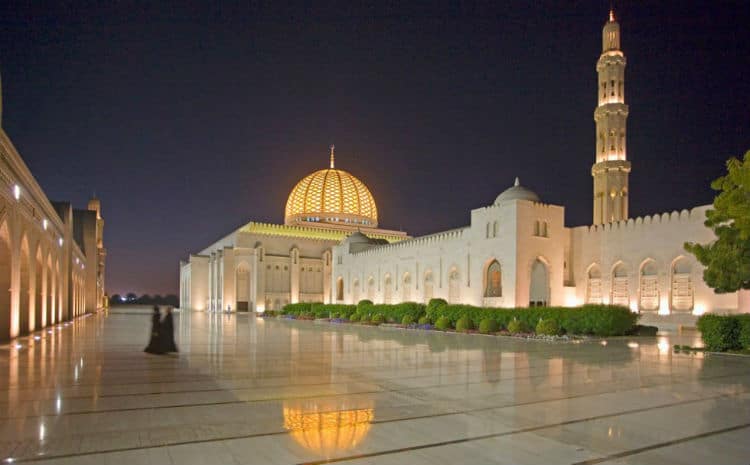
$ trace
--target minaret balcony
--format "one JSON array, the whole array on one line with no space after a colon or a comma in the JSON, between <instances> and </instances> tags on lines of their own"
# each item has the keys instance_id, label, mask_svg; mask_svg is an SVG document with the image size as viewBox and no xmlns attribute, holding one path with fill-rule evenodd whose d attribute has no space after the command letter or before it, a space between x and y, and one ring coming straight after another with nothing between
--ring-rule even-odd
<instances>
[{"instance_id":1,"label":"minaret balcony","mask_svg":"<svg viewBox=\"0 0 750 465\"><path fill-rule=\"evenodd\" d=\"M594 115L594 120L597 121L605 117L613 115L621 115L627 117L629 110L627 105L621 102L616 102L608 103L610 102L599 105L595 110Z\"/></svg>"}]
</instances>

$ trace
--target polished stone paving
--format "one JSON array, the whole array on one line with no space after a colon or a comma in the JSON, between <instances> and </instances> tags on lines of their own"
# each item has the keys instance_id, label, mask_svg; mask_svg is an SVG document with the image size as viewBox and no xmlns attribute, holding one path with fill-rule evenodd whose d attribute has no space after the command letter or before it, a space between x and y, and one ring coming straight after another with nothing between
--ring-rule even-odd
<instances>
[{"instance_id":1,"label":"polished stone paving","mask_svg":"<svg viewBox=\"0 0 750 465\"><path fill-rule=\"evenodd\" d=\"M158 356L143 353L150 325L149 314L126 308L78 319L0 347L0 459L10 462L85 464L310 464L336 462L355 464L484 464L497 463L634 464L750 464L750 357L672 353L672 344L697 344L696 335L670 335L653 338L614 338L604 341L571 344L255 318L247 315L177 314L176 329L180 355Z\"/></svg>"}]
</instances>

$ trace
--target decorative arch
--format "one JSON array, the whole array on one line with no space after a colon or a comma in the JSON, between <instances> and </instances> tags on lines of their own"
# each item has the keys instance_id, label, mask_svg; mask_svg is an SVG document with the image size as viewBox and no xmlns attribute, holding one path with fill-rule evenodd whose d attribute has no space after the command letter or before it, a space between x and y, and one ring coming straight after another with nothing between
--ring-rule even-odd
<instances>
[{"instance_id":1,"label":"decorative arch","mask_svg":"<svg viewBox=\"0 0 750 465\"><path fill-rule=\"evenodd\" d=\"M613 266L611 272L611 280L612 284L610 296L611 297L610 302L615 305L629 306L630 287L629 282L629 272L626 264L622 261L617 261Z\"/></svg>"},{"instance_id":2,"label":"decorative arch","mask_svg":"<svg viewBox=\"0 0 750 465\"><path fill-rule=\"evenodd\" d=\"M602 288L601 269L597 263L593 263L587 268L586 275L587 282L586 285L586 289L585 302L589 304L601 304L603 300L602 295Z\"/></svg>"},{"instance_id":3,"label":"decorative arch","mask_svg":"<svg viewBox=\"0 0 750 465\"><path fill-rule=\"evenodd\" d=\"M19 257L20 263L19 311L18 320L18 328L17 335L23 335L28 334L30 330L30 324L34 309L30 307L30 250L28 237L26 233L23 233L20 244L21 244Z\"/></svg>"},{"instance_id":4,"label":"decorative arch","mask_svg":"<svg viewBox=\"0 0 750 465\"><path fill-rule=\"evenodd\" d=\"M660 295L658 283L658 268L655 260L648 258L641 263L639 270L639 309L643 311L656 311L659 309Z\"/></svg>"},{"instance_id":5,"label":"decorative arch","mask_svg":"<svg viewBox=\"0 0 750 465\"><path fill-rule=\"evenodd\" d=\"M549 269L547 261L541 257L536 257L533 261L530 268L529 303L529 307L540 306L544 306L548 305L550 298Z\"/></svg>"},{"instance_id":6,"label":"decorative arch","mask_svg":"<svg viewBox=\"0 0 750 465\"><path fill-rule=\"evenodd\" d=\"M411 289L412 285L411 274L408 272L404 272L402 279L402 285L401 292L402 290L401 302L407 302L411 301Z\"/></svg>"},{"instance_id":7,"label":"decorative arch","mask_svg":"<svg viewBox=\"0 0 750 465\"><path fill-rule=\"evenodd\" d=\"M53 324L56 320L56 304L55 306L56 298L56 278L53 267L52 254L48 250L46 265L46 275L47 305L47 320L48 324Z\"/></svg>"},{"instance_id":8,"label":"decorative arch","mask_svg":"<svg viewBox=\"0 0 750 465\"><path fill-rule=\"evenodd\" d=\"M694 305L694 290L692 280L692 265L690 261L687 257L680 255L672 261L670 268L670 308L675 311L692 312Z\"/></svg>"},{"instance_id":9,"label":"decorative arch","mask_svg":"<svg viewBox=\"0 0 750 465\"><path fill-rule=\"evenodd\" d=\"M371 301L372 302L374 302L375 296L375 280L373 276L369 276L368 280L367 281L367 289L366 293L367 299Z\"/></svg>"},{"instance_id":10,"label":"decorative arch","mask_svg":"<svg viewBox=\"0 0 750 465\"><path fill-rule=\"evenodd\" d=\"M392 280L390 274L386 274L384 278L384 293L383 302L386 304L392 304L392 299L393 285Z\"/></svg>"},{"instance_id":11,"label":"decorative arch","mask_svg":"<svg viewBox=\"0 0 750 465\"><path fill-rule=\"evenodd\" d=\"M40 328L46 326L46 319L44 316L44 310L45 304L44 299L45 295L43 278L44 272L44 266L42 248L41 243L38 242L34 259L34 282L34 328Z\"/></svg>"},{"instance_id":12,"label":"decorative arch","mask_svg":"<svg viewBox=\"0 0 750 465\"><path fill-rule=\"evenodd\" d=\"M357 304L359 302L360 298L360 283L359 279L354 279L353 283L352 284L352 302L353 304Z\"/></svg>"},{"instance_id":13,"label":"decorative arch","mask_svg":"<svg viewBox=\"0 0 750 465\"><path fill-rule=\"evenodd\" d=\"M10 311L11 307L11 296L10 292L11 282L11 237L8 222L4 219L0 217L0 341L4 341L10 339L11 319Z\"/></svg>"},{"instance_id":14,"label":"decorative arch","mask_svg":"<svg viewBox=\"0 0 750 465\"><path fill-rule=\"evenodd\" d=\"M423 293L423 300L425 304L429 302L429 300L433 298L434 292L434 280L432 271L429 269L424 272Z\"/></svg>"},{"instance_id":15,"label":"decorative arch","mask_svg":"<svg viewBox=\"0 0 750 465\"><path fill-rule=\"evenodd\" d=\"M485 298L502 297L502 269L500 264L497 259L490 259L484 267L484 281L483 286Z\"/></svg>"},{"instance_id":16,"label":"decorative arch","mask_svg":"<svg viewBox=\"0 0 750 465\"><path fill-rule=\"evenodd\" d=\"M448 303L460 303L460 276L459 269L455 266L449 269L448 278Z\"/></svg>"}]
</instances>

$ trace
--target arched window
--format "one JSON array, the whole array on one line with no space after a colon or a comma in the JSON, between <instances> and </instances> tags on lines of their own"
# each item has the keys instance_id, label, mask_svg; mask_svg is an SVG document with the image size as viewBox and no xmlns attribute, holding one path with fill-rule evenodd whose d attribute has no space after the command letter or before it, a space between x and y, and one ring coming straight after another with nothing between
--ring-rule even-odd
<instances>
[{"instance_id":1,"label":"arched window","mask_svg":"<svg viewBox=\"0 0 750 465\"><path fill-rule=\"evenodd\" d=\"M547 221L543 221L541 224L541 228L540 235L543 237L548 237L548 223Z\"/></svg>"},{"instance_id":2,"label":"arched window","mask_svg":"<svg viewBox=\"0 0 750 465\"><path fill-rule=\"evenodd\" d=\"M611 301L613 305L629 306L629 281L627 268L623 263L619 263L612 269L612 278Z\"/></svg>"},{"instance_id":3,"label":"arched window","mask_svg":"<svg viewBox=\"0 0 750 465\"><path fill-rule=\"evenodd\" d=\"M694 293L691 274L692 271L690 263L686 257L679 257L672 263L671 276L671 309L678 311L692 311L694 304Z\"/></svg>"},{"instance_id":4,"label":"arched window","mask_svg":"<svg viewBox=\"0 0 750 465\"><path fill-rule=\"evenodd\" d=\"M402 281L402 302L409 302L411 299L411 277L409 273L404 273Z\"/></svg>"},{"instance_id":5,"label":"arched window","mask_svg":"<svg viewBox=\"0 0 750 465\"><path fill-rule=\"evenodd\" d=\"M342 277L338 277L336 283L336 300L341 302L344 298L344 282Z\"/></svg>"},{"instance_id":6,"label":"arched window","mask_svg":"<svg viewBox=\"0 0 750 465\"><path fill-rule=\"evenodd\" d=\"M489 221L486 225L486 238L489 238L490 236L490 225Z\"/></svg>"},{"instance_id":7,"label":"arched window","mask_svg":"<svg viewBox=\"0 0 750 465\"><path fill-rule=\"evenodd\" d=\"M595 264L589 268L587 275L586 303L595 304L602 304L601 273L599 266Z\"/></svg>"},{"instance_id":8,"label":"arched window","mask_svg":"<svg viewBox=\"0 0 750 465\"><path fill-rule=\"evenodd\" d=\"M423 295L423 299L424 303L428 303L433 297L434 290L433 277L432 273L429 269L425 274L424 278Z\"/></svg>"},{"instance_id":9,"label":"arched window","mask_svg":"<svg viewBox=\"0 0 750 465\"><path fill-rule=\"evenodd\" d=\"M493 237L497 237L498 231L498 223L496 220L493 224Z\"/></svg>"},{"instance_id":10,"label":"arched window","mask_svg":"<svg viewBox=\"0 0 750 465\"><path fill-rule=\"evenodd\" d=\"M539 236L540 234L540 222L537 220L534 225L534 236Z\"/></svg>"},{"instance_id":11,"label":"arched window","mask_svg":"<svg viewBox=\"0 0 750 465\"><path fill-rule=\"evenodd\" d=\"M639 309L647 311L655 311L659 309L659 303L660 297L658 285L658 272L655 261L649 259L644 262L641 267L640 277L639 300Z\"/></svg>"},{"instance_id":12,"label":"arched window","mask_svg":"<svg viewBox=\"0 0 750 465\"><path fill-rule=\"evenodd\" d=\"M460 303L460 276L458 271L456 268L452 268L449 274L449 282L448 303Z\"/></svg>"},{"instance_id":13,"label":"arched window","mask_svg":"<svg viewBox=\"0 0 750 465\"><path fill-rule=\"evenodd\" d=\"M359 302L360 298L360 283L358 279L355 279L353 283L352 284L352 303L355 304Z\"/></svg>"},{"instance_id":14,"label":"arched window","mask_svg":"<svg viewBox=\"0 0 750 465\"><path fill-rule=\"evenodd\" d=\"M493 260L487 268L485 276L485 290L484 297L502 297L502 279L501 266L497 260Z\"/></svg>"}]
</instances>

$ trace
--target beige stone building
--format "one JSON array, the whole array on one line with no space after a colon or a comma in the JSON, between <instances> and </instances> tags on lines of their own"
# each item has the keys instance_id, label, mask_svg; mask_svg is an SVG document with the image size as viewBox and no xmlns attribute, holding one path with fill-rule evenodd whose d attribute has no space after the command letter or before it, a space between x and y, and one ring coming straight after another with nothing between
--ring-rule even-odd
<instances>
[{"instance_id":1,"label":"beige stone building","mask_svg":"<svg viewBox=\"0 0 750 465\"><path fill-rule=\"evenodd\" d=\"M350 215L338 190L320 196L322 181L299 183L288 199L286 226L248 224L181 264L183 300L191 308L238 308L245 297L258 309L278 309L286 302L311 301L355 303L364 298L383 303L410 301L426 302L437 296L450 302L492 307L521 307L538 305L575 306L587 303L622 304L643 315L643 321L659 324L690 324L705 311L726 312L750 311L747 292L717 294L702 281L703 266L682 249L685 242L709 243L715 236L703 224L708 206L638 218L629 218L628 179L631 168L626 149L625 56L621 48L620 26L611 13L602 31L602 52L595 68L598 74L594 163L591 169L593 180L593 225L566 227L564 207L543 202L535 192L521 185L518 179L490 205L471 210L469 226L410 239L401 233L368 229L367 215ZM317 194L313 203L300 199L308 189ZM313 274L314 285L303 284ZM366 205L375 204L368 192ZM325 203L326 214L317 213Z\"/></svg>"},{"instance_id":2,"label":"beige stone building","mask_svg":"<svg viewBox=\"0 0 750 465\"><path fill-rule=\"evenodd\" d=\"M0 342L29 333L98 309L106 304L104 274L106 252L103 243L103 222L99 200L92 199L85 210L74 209L68 202L50 202L2 127L2 104L0 95Z\"/></svg>"}]
</instances>

